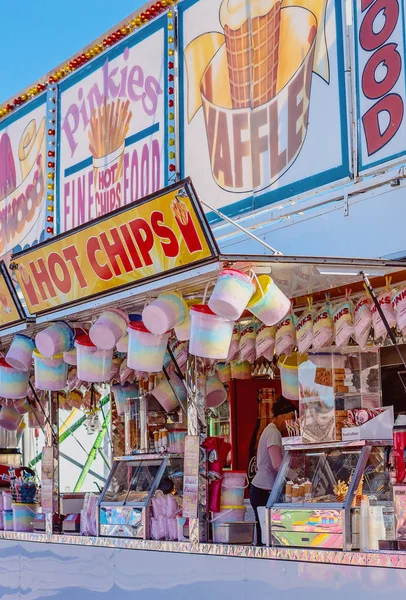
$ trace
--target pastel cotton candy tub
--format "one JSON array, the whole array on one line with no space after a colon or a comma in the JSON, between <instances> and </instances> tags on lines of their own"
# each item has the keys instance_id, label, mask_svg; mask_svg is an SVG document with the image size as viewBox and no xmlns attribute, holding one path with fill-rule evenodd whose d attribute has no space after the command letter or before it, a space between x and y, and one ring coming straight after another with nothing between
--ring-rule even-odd
<instances>
[{"instance_id":1,"label":"pastel cotton candy tub","mask_svg":"<svg viewBox=\"0 0 406 600\"><path fill-rule=\"evenodd\" d=\"M109 381L112 369L113 349L108 350L97 348L91 340L88 334L77 337L75 344L77 351L77 375L79 380L91 383L101 383Z\"/></svg>"},{"instance_id":2,"label":"pastel cotton candy tub","mask_svg":"<svg viewBox=\"0 0 406 600\"><path fill-rule=\"evenodd\" d=\"M223 384L220 380L216 374L209 377L206 384L206 389L205 408L217 408L223 404L227 398L227 392Z\"/></svg>"},{"instance_id":3,"label":"pastel cotton candy tub","mask_svg":"<svg viewBox=\"0 0 406 600\"><path fill-rule=\"evenodd\" d=\"M179 400L185 403L187 395L186 389L183 383L177 375L173 373L170 377L170 382L164 379L153 389L151 393L161 405L167 413L174 411L179 406Z\"/></svg>"},{"instance_id":4,"label":"pastel cotton candy tub","mask_svg":"<svg viewBox=\"0 0 406 600\"><path fill-rule=\"evenodd\" d=\"M32 354L35 347L35 341L28 336L20 334L16 334L14 337L5 359L8 364L16 370L25 372L30 370L32 365Z\"/></svg>"},{"instance_id":5,"label":"pastel cotton candy tub","mask_svg":"<svg viewBox=\"0 0 406 600\"><path fill-rule=\"evenodd\" d=\"M271 326L277 324L286 316L290 309L291 304L290 300L279 288L270 276L266 275L259 275L257 278L258 284L255 292L248 304L247 309L266 325Z\"/></svg>"},{"instance_id":6,"label":"pastel cotton candy tub","mask_svg":"<svg viewBox=\"0 0 406 600\"><path fill-rule=\"evenodd\" d=\"M125 384L123 385L117 384L112 386L117 413L120 417L124 416L125 412L125 403L128 398L134 399L139 397L139 390L138 385L134 384Z\"/></svg>"},{"instance_id":7,"label":"pastel cotton candy tub","mask_svg":"<svg viewBox=\"0 0 406 600\"><path fill-rule=\"evenodd\" d=\"M74 331L68 324L63 321L57 321L36 335L35 340L35 344L38 352L47 358L49 358L72 349L75 336Z\"/></svg>"},{"instance_id":8,"label":"pastel cotton candy tub","mask_svg":"<svg viewBox=\"0 0 406 600\"><path fill-rule=\"evenodd\" d=\"M219 276L209 301L208 305L214 313L224 318L231 320L237 320L242 314L255 291L256 288L250 276L240 271L233 269L224 269Z\"/></svg>"},{"instance_id":9,"label":"pastel cotton candy tub","mask_svg":"<svg viewBox=\"0 0 406 600\"><path fill-rule=\"evenodd\" d=\"M307 355L299 355L298 353L294 353L288 357L284 356L279 357L278 366L280 371L282 394L286 399L294 401L299 401L298 366L307 359Z\"/></svg>"},{"instance_id":10,"label":"pastel cotton candy tub","mask_svg":"<svg viewBox=\"0 0 406 600\"><path fill-rule=\"evenodd\" d=\"M103 311L90 329L89 334L91 342L98 348L104 350L113 350L119 340L125 335L128 323L128 318L125 312L119 309L108 309L110 310Z\"/></svg>"},{"instance_id":11,"label":"pastel cotton candy tub","mask_svg":"<svg viewBox=\"0 0 406 600\"><path fill-rule=\"evenodd\" d=\"M143 309L142 320L147 330L156 335L161 335L169 331L173 328L182 324L186 319L188 315L188 306L182 296L176 292L164 292Z\"/></svg>"},{"instance_id":12,"label":"pastel cotton candy tub","mask_svg":"<svg viewBox=\"0 0 406 600\"><path fill-rule=\"evenodd\" d=\"M22 420L22 415L18 412L16 410L13 405L9 404L5 404L1 407L0 414L0 426L9 431L17 431Z\"/></svg>"},{"instance_id":13,"label":"pastel cotton candy tub","mask_svg":"<svg viewBox=\"0 0 406 600\"><path fill-rule=\"evenodd\" d=\"M13 515L13 511L11 510L4 510L3 513L4 531L14 531Z\"/></svg>"},{"instance_id":14,"label":"pastel cotton candy tub","mask_svg":"<svg viewBox=\"0 0 406 600\"><path fill-rule=\"evenodd\" d=\"M34 527L33 522L36 517L37 511L37 504L19 503L13 503L12 505L13 519L14 531L19 532L33 532Z\"/></svg>"},{"instance_id":15,"label":"pastel cotton candy tub","mask_svg":"<svg viewBox=\"0 0 406 600\"><path fill-rule=\"evenodd\" d=\"M169 333L158 335L152 334L145 326L142 321L137 322L131 322L128 327L129 339L127 361L128 367L137 371L141 371L149 373L160 372L163 367L167 345L169 337Z\"/></svg>"},{"instance_id":16,"label":"pastel cotton candy tub","mask_svg":"<svg viewBox=\"0 0 406 600\"><path fill-rule=\"evenodd\" d=\"M53 391L61 391L66 387L67 383L68 365L63 360L63 354L58 354L51 357L45 357L36 349L33 354L34 360L35 386L38 390Z\"/></svg>"},{"instance_id":17,"label":"pastel cotton candy tub","mask_svg":"<svg viewBox=\"0 0 406 600\"><path fill-rule=\"evenodd\" d=\"M29 377L29 371L18 371L9 365L4 358L0 358L0 396L5 398L16 399L24 398L27 396Z\"/></svg>"},{"instance_id":18,"label":"pastel cotton candy tub","mask_svg":"<svg viewBox=\"0 0 406 600\"><path fill-rule=\"evenodd\" d=\"M191 321L189 351L193 355L205 358L223 360L227 358L233 332L234 322L217 315L206 304L192 306L190 311Z\"/></svg>"},{"instance_id":19,"label":"pastel cotton candy tub","mask_svg":"<svg viewBox=\"0 0 406 600\"><path fill-rule=\"evenodd\" d=\"M244 471L223 471L223 475L221 485L221 506L243 506L245 490L248 486L247 473Z\"/></svg>"}]
</instances>

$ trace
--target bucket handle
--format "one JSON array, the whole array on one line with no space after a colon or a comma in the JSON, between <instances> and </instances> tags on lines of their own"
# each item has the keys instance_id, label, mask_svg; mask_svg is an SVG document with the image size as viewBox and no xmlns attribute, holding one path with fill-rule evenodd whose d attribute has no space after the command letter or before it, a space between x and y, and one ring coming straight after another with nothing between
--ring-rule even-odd
<instances>
[{"instance_id":1,"label":"bucket handle","mask_svg":"<svg viewBox=\"0 0 406 600\"><path fill-rule=\"evenodd\" d=\"M247 483L246 485L242 486L228 486L224 483L224 479L222 479L222 487L229 489L245 489L249 487L249 480L247 475L245 475L245 479Z\"/></svg>"},{"instance_id":2,"label":"bucket handle","mask_svg":"<svg viewBox=\"0 0 406 600\"><path fill-rule=\"evenodd\" d=\"M260 291L263 299L264 297L264 292L260 283L257 275L253 269L250 270L251 276L251 281L255 280L258 288Z\"/></svg>"},{"instance_id":3,"label":"bucket handle","mask_svg":"<svg viewBox=\"0 0 406 600\"><path fill-rule=\"evenodd\" d=\"M212 523L219 519L221 517L225 516L225 515L230 513L234 509L228 509L228 510L222 513L216 517L215 517L212 519L211 520Z\"/></svg>"},{"instance_id":4,"label":"bucket handle","mask_svg":"<svg viewBox=\"0 0 406 600\"><path fill-rule=\"evenodd\" d=\"M209 286L212 284L213 284L213 280L209 280L206 285L205 288L203 296L202 304L204 305L206 304L206 300Z\"/></svg>"}]
</instances>

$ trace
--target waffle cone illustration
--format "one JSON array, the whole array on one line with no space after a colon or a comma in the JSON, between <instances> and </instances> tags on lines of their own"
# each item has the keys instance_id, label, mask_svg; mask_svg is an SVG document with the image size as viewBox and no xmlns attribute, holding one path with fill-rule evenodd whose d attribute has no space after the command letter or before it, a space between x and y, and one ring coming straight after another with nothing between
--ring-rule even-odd
<instances>
[{"instance_id":1,"label":"waffle cone illustration","mask_svg":"<svg viewBox=\"0 0 406 600\"><path fill-rule=\"evenodd\" d=\"M233 108L255 107L266 103L276 95L282 1L276 0L223 0L220 12L220 18L224 29L231 98Z\"/></svg>"}]
</instances>

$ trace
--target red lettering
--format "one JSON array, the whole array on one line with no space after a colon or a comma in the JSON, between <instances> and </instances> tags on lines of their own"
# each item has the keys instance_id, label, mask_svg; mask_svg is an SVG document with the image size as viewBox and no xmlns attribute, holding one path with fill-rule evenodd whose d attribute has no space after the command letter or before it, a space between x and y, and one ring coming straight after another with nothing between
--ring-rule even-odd
<instances>
[{"instance_id":1,"label":"red lettering","mask_svg":"<svg viewBox=\"0 0 406 600\"><path fill-rule=\"evenodd\" d=\"M391 93L381 99L365 113L362 119L365 135L368 155L374 154L386 145L396 134L399 129L403 119L404 111L403 99L397 94ZM389 115L389 122L385 130L381 131L379 120L379 115L385 112Z\"/></svg>"},{"instance_id":2,"label":"red lettering","mask_svg":"<svg viewBox=\"0 0 406 600\"><path fill-rule=\"evenodd\" d=\"M402 63L400 53L396 50L397 45L393 43L381 47L372 55L365 66L362 78L362 89L365 96L370 99L375 99L380 98L388 93L394 86L398 80L402 69ZM386 69L385 77L378 82L375 76L377 68L382 64Z\"/></svg>"},{"instance_id":3,"label":"red lettering","mask_svg":"<svg viewBox=\"0 0 406 600\"><path fill-rule=\"evenodd\" d=\"M366 51L373 51L385 43L392 34L398 21L399 13L399 6L397 0L377 0L371 7L366 14L360 28L359 36L361 47ZM381 31L376 31L374 27L374 23L377 16L381 11L385 19Z\"/></svg>"},{"instance_id":4,"label":"red lettering","mask_svg":"<svg viewBox=\"0 0 406 600\"><path fill-rule=\"evenodd\" d=\"M63 254L66 261L71 263L79 284L82 289L87 287L87 283L85 279L77 259L79 255L78 251L74 245L67 248L63 249Z\"/></svg>"},{"instance_id":5,"label":"red lettering","mask_svg":"<svg viewBox=\"0 0 406 600\"><path fill-rule=\"evenodd\" d=\"M100 243L97 237L92 236L88 239L86 247L87 256L92 267L97 276L106 281L112 278L113 274L109 267L107 263L103 265L98 262L96 256L97 252L101 251Z\"/></svg>"},{"instance_id":6,"label":"red lettering","mask_svg":"<svg viewBox=\"0 0 406 600\"><path fill-rule=\"evenodd\" d=\"M179 245L176 237L172 230L164 224L164 214L159 211L153 211L151 215L151 225L154 232L160 239L161 246L166 257L171 258L178 256L179 252Z\"/></svg>"},{"instance_id":7,"label":"red lettering","mask_svg":"<svg viewBox=\"0 0 406 600\"><path fill-rule=\"evenodd\" d=\"M142 263L129 231L127 225L123 225L119 228L124 239L134 265L136 269L142 268Z\"/></svg>"},{"instance_id":8,"label":"red lettering","mask_svg":"<svg viewBox=\"0 0 406 600\"><path fill-rule=\"evenodd\" d=\"M41 296L44 301L48 299L47 293L45 290L45 286L48 290L49 298L53 298L57 296L50 277L43 259L39 257L38 261L38 269L33 261L30 262L29 265L35 282L37 286Z\"/></svg>"},{"instance_id":9,"label":"red lettering","mask_svg":"<svg viewBox=\"0 0 406 600\"><path fill-rule=\"evenodd\" d=\"M122 273L122 269L118 262L117 258L119 258L124 269L128 273L132 272L133 268L127 254L122 240L117 229L114 228L109 230L109 232L113 240L111 243L108 239L107 234L104 232L100 234L100 239L108 257L111 265L116 276L120 276Z\"/></svg>"},{"instance_id":10,"label":"red lettering","mask_svg":"<svg viewBox=\"0 0 406 600\"><path fill-rule=\"evenodd\" d=\"M62 257L54 252L49 255L48 260L48 268L52 279L54 284L61 293L66 294L71 290L71 279L68 268L65 262ZM61 279L58 274L57 267L59 267Z\"/></svg>"},{"instance_id":11,"label":"red lettering","mask_svg":"<svg viewBox=\"0 0 406 600\"><path fill-rule=\"evenodd\" d=\"M152 231L150 227L146 221L140 218L137 218L130 222L129 225L139 249L142 257L144 261L145 266L150 266L154 263L151 258L150 253L154 245L154 236Z\"/></svg>"},{"instance_id":12,"label":"red lettering","mask_svg":"<svg viewBox=\"0 0 406 600\"><path fill-rule=\"evenodd\" d=\"M250 158L250 144L247 135L245 141L242 140L242 131L248 132L249 128L248 123L248 113L238 113L233 115L233 127L234 145L235 163L234 167L235 179L235 187L239 188L243 186L244 158Z\"/></svg>"}]
</instances>

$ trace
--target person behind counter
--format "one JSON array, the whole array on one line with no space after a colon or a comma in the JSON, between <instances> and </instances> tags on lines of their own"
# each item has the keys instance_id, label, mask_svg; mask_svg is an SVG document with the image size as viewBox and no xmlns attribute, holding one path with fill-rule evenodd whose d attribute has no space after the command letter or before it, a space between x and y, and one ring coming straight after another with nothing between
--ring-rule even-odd
<instances>
[{"instance_id":1,"label":"person behind counter","mask_svg":"<svg viewBox=\"0 0 406 600\"><path fill-rule=\"evenodd\" d=\"M271 491L283 458L282 439L282 434L286 429L286 421L294 418L296 409L293 403L281 396L273 406L273 411L274 417L272 422L266 427L262 433L258 444L257 455L257 472L252 481L250 489L250 501L255 514L257 539L257 545L262 545L261 528L258 515L258 507L266 506Z\"/></svg>"}]
</instances>

